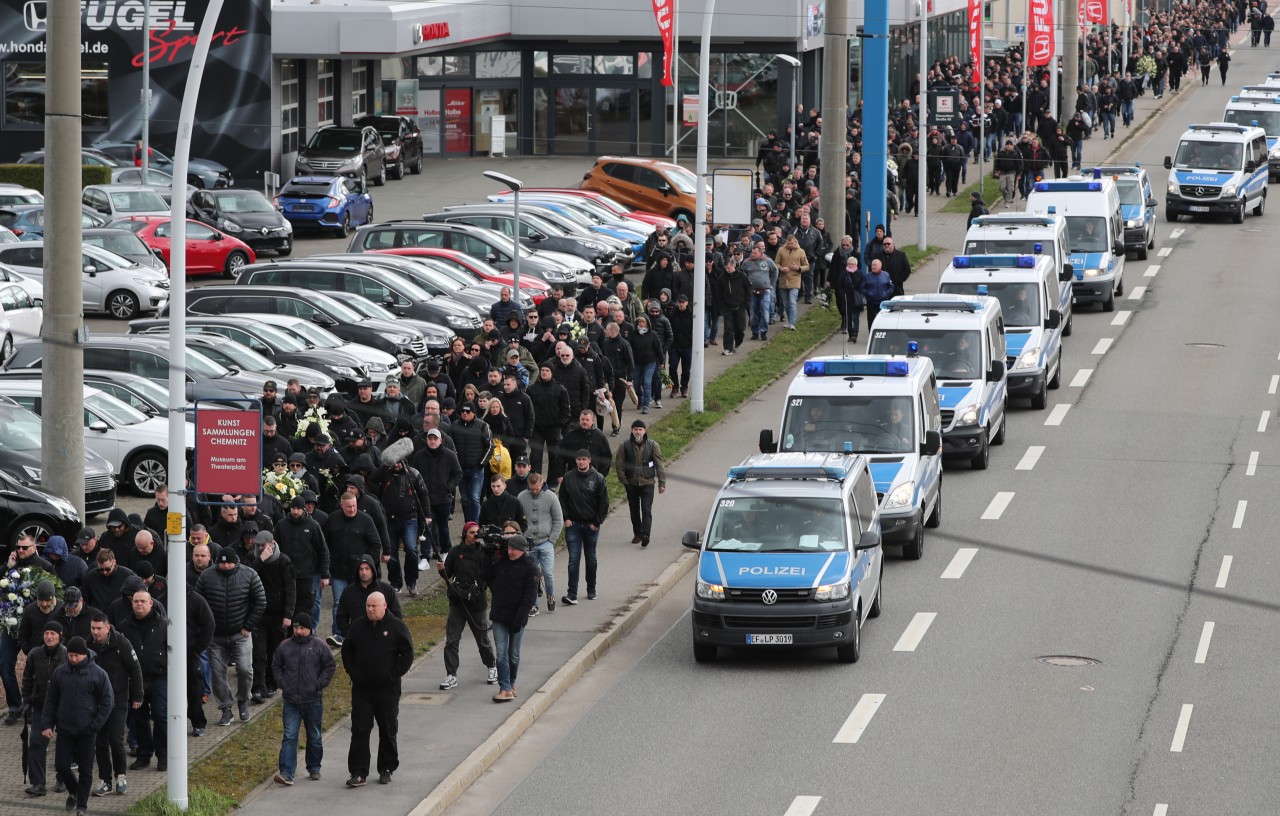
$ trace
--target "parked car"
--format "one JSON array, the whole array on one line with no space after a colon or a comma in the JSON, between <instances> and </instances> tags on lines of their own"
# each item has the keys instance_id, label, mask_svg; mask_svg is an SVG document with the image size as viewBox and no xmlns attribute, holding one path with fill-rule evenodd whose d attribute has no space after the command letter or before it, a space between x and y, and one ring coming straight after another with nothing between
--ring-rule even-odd
<instances>
[{"instance_id":1,"label":"parked car","mask_svg":"<svg viewBox=\"0 0 1280 816\"><path fill-rule=\"evenodd\" d=\"M86 312L105 312L118 319L129 320L138 317L141 312L153 312L168 300L170 283L165 273L141 265L100 247L87 244L82 247L83 287L83 307ZM44 284L44 241L27 241L16 244L0 245L0 262L12 267L21 274Z\"/></svg>"},{"instance_id":2,"label":"parked car","mask_svg":"<svg viewBox=\"0 0 1280 816\"><path fill-rule=\"evenodd\" d=\"M256 261L256 255L251 247L239 239L193 219L188 219L186 225L186 274L221 274L234 280L242 267ZM132 230L143 243L158 253L167 269L171 264L171 218L151 216L112 221L108 226Z\"/></svg>"},{"instance_id":3,"label":"parked car","mask_svg":"<svg viewBox=\"0 0 1280 816\"><path fill-rule=\"evenodd\" d=\"M87 166L97 166L112 167L119 166L123 163L101 151L93 148L81 148L81 164ZM18 164L44 164L46 151L42 149L21 153L17 161Z\"/></svg>"},{"instance_id":4,"label":"parked car","mask_svg":"<svg viewBox=\"0 0 1280 816\"><path fill-rule=\"evenodd\" d=\"M524 187L522 193L536 194L543 193L556 193L590 199L604 207L617 216L626 217L646 223L652 227L669 230L675 226L675 219L668 216L626 206L612 197L597 191L572 188Z\"/></svg>"},{"instance_id":5,"label":"parked car","mask_svg":"<svg viewBox=\"0 0 1280 816\"><path fill-rule=\"evenodd\" d=\"M28 532L41 543L53 534L76 536L81 526L81 521L71 502L40 488L42 469L42 424L40 418L10 399L0 396L0 530L4 531L5 541L11 545L19 533ZM87 448L84 456L85 478L85 510L87 515L107 512L116 506L116 481L111 464Z\"/></svg>"},{"instance_id":6,"label":"parked car","mask_svg":"<svg viewBox=\"0 0 1280 816\"><path fill-rule=\"evenodd\" d=\"M434 355L446 353L452 339L457 333L441 325L423 320L399 316L387 307L355 292L339 291L333 291L325 293L365 318L385 322L392 322L421 332L427 343L429 354Z\"/></svg>"},{"instance_id":7,"label":"parked car","mask_svg":"<svg viewBox=\"0 0 1280 816\"><path fill-rule=\"evenodd\" d=\"M38 338L43 324L43 313L42 304L33 300L24 289L14 283L0 284L0 345L0 360L6 358L12 350L16 341L31 338Z\"/></svg>"},{"instance_id":8,"label":"parked car","mask_svg":"<svg viewBox=\"0 0 1280 816\"><path fill-rule=\"evenodd\" d=\"M377 186L385 184L387 174L386 153L381 136L373 127L343 127L331 126L318 129L308 142L299 152L295 160L294 176L334 173L352 178L363 178Z\"/></svg>"},{"instance_id":9,"label":"parked car","mask_svg":"<svg viewBox=\"0 0 1280 816\"><path fill-rule=\"evenodd\" d=\"M369 224L373 221L373 200L363 179L340 176L298 176L289 180L274 199L276 206L295 228L306 227L334 230L341 237L348 237L353 225Z\"/></svg>"},{"instance_id":10,"label":"parked car","mask_svg":"<svg viewBox=\"0 0 1280 816\"><path fill-rule=\"evenodd\" d=\"M84 380L86 384L114 397L129 406L150 417L167 417L169 410L168 392L167 385L163 385L145 377L127 372L95 369L84 370ZM16 370L11 372L0 372L0 376L30 376L30 371ZM187 404L186 411L188 421L194 421L194 406Z\"/></svg>"},{"instance_id":11,"label":"parked car","mask_svg":"<svg viewBox=\"0 0 1280 816\"><path fill-rule=\"evenodd\" d=\"M679 165L654 159L610 156L601 156L584 176L579 188L601 192L628 206L676 218L682 214L692 222L696 208L697 177L693 173ZM711 199L708 194L705 205L710 209Z\"/></svg>"},{"instance_id":12,"label":"parked car","mask_svg":"<svg viewBox=\"0 0 1280 816\"><path fill-rule=\"evenodd\" d=\"M572 234L544 218L538 212L521 212L519 231L521 243L527 247L561 252L576 256L591 263L596 271L607 272L615 261L625 263L629 268L632 254L629 244L625 246L625 256L621 255L622 246L584 235ZM509 237L515 234L517 226L513 206L497 203L446 207L442 212L423 214L423 220L463 223L495 230Z\"/></svg>"},{"instance_id":13,"label":"parked car","mask_svg":"<svg viewBox=\"0 0 1280 816\"><path fill-rule=\"evenodd\" d=\"M82 240L84 244L98 246L139 264L162 272L168 269L162 254L142 241L137 234L127 228L108 226L82 230ZM113 225L118 222L108 222Z\"/></svg>"},{"instance_id":14,"label":"parked car","mask_svg":"<svg viewBox=\"0 0 1280 816\"><path fill-rule=\"evenodd\" d=\"M399 275L415 283L433 296L448 298L471 307L483 318L500 296L501 287L493 284L479 283L435 260L391 255L380 253L360 253L356 254L326 254L310 256L315 260L328 260L353 262L380 267ZM519 301L522 308L531 309L536 304L523 292Z\"/></svg>"},{"instance_id":15,"label":"parked car","mask_svg":"<svg viewBox=\"0 0 1280 816\"><path fill-rule=\"evenodd\" d=\"M644 241L654 230L647 223L624 215L619 217L597 202L586 198L555 193L539 193L530 195L527 199L522 195L522 206L530 206L537 212L546 209L551 209L593 230L628 239ZM511 195L490 196L490 200L511 204Z\"/></svg>"},{"instance_id":16,"label":"parked car","mask_svg":"<svg viewBox=\"0 0 1280 816\"><path fill-rule=\"evenodd\" d=\"M391 178L399 180L404 178L406 171L416 175L422 173L424 152L422 136L418 125L410 117L399 115L390 115L378 116L371 115L361 117L355 120L354 124L359 127L369 126L376 129L383 142L388 173Z\"/></svg>"},{"instance_id":17,"label":"parked car","mask_svg":"<svg viewBox=\"0 0 1280 816\"><path fill-rule=\"evenodd\" d=\"M7 243L16 243L21 239L6 227L0 225L0 244Z\"/></svg>"},{"instance_id":18,"label":"parked car","mask_svg":"<svg viewBox=\"0 0 1280 816\"><path fill-rule=\"evenodd\" d=\"M154 189L166 203L171 205L173 192L173 178L169 173L153 168L148 168L145 179L141 167L132 166L112 168L111 184L124 184L145 186ZM198 188L190 184L186 184L184 196L189 197Z\"/></svg>"},{"instance_id":19,"label":"parked car","mask_svg":"<svg viewBox=\"0 0 1280 816\"><path fill-rule=\"evenodd\" d=\"M362 254L383 254L396 255L420 259L430 259L439 264L438 268L451 269L464 275L472 281L479 281L500 286L513 286L514 276L466 253L456 250L437 247L404 247L397 249L383 249L371 250ZM520 281L520 288L522 292L529 295L535 303L540 303L550 293L550 285L538 277L522 274Z\"/></svg>"},{"instance_id":20,"label":"parked car","mask_svg":"<svg viewBox=\"0 0 1280 816\"><path fill-rule=\"evenodd\" d=\"M229 169L220 163L207 159L195 157L188 160L187 183L193 187L203 189L229 188L234 186L234 179ZM136 141L132 142L100 142L92 145L97 151L110 157L122 165L135 166ZM173 159L151 144L148 161L149 169L156 169L171 175L173 168Z\"/></svg>"},{"instance_id":21,"label":"parked car","mask_svg":"<svg viewBox=\"0 0 1280 816\"><path fill-rule=\"evenodd\" d=\"M527 205L522 198L522 213L529 212L555 225L564 232L571 235L583 235L608 244L620 255L614 262L623 263L624 271L634 264L644 262L645 241L651 231L634 229L618 224L604 224L568 204L545 200L539 200ZM492 204L510 209L514 205L505 199L499 199Z\"/></svg>"},{"instance_id":22,"label":"parked car","mask_svg":"<svg viewBox=\"0 0 1280 816\"><path fill-rule=\"evenodd\" d=\"M397 356L368 344L348 341L309 319L276 314L271 319L271 326L306 344L310 349L343 353L359 361L377 390L381 388L387 374L400 371ZM243 315L229 314L225 316L256 320L258 315Z\"/></svg>"},{"instance_id":23,"label":"parked car","mask_svg":"<svg viewBox=\"0 0 1280 816\"><path fill-rule=\"evenodd\" d=\"M15 270L0 263L0 284L11 283L21 287L33 301L42 306L44 299L42 283L19 273ZM0 362L4 358L0 357Z\"/></svg>"},{"instance_id":24,"label":"parked car","mask_svg":"<svg viewBox=\"0 0 1280 816\"><path fill-rule=\"evenodd\" d=\"M0 206L5 206L25 204L44 204L44 197L39 191L16 184L10 183L0 183Z\"/></svg>"},{"instance_id":25,"label":"parked car","mask_svg":"<svg viewBox=\"0 0 1280 816\"><path fill-rule=\"evenodd\" d=\"M218 334L188 331L186 337L187 347L197 349L214 361L231 370L253 375L262 381L269 379L285 382L292 378L296 378L307 387L314 387L326 394L336 389L335 380L315 367L281 363L273 361L234 340Z\"/></svg>"},{"instance_id":26,"label":"parked car","mask_svg":"<svg viewBox=\"0 0 1280 816\"><path fill-rule=\"evenodd\" d=\"M112 184L108 185L89 185L84 188L82 195L82 203L110 219L140 215L166 215L170 213L170 207L155 190L148 186Z\"/></svg>"},{"instance_id":27,"label":"parked car","mask_svg":"<svg viewBox=\"0 0 1280 816\"><path fill-rule=\"evenodd\" d=\"M0 224L21 240L42 240L45 224L46 213L44 204L32 204L30 205L16 205L0 208ZM89 207L81 205L82 228L89 228L103 226L107 219Z\"/></svg>"},{"instance_id":28,"label":"parked car","mask_svg":"<svg viewBox=\"0 0 1280 816\"><path fill-rule=\"evenodd\" d=\"M256 190L235 189L231 190L199 190L189 199L188 216L241 240L259 254L264 250L273 250L280 256L289 256L293 247L293 229L290 223L261 192Z\"/></svg>"}]
</instances>

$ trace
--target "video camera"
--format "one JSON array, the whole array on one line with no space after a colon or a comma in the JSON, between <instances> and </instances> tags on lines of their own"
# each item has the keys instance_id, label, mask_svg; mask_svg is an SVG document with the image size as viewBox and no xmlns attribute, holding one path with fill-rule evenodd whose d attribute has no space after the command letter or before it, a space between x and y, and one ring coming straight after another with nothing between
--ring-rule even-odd
<instances>
[{"instance_id":1,"label":"video camera","mask_svg":"<svg viewBox=\"0 0 1280 816\"><path fill-rule=\"evenodd\" d=\"M490 555L500 553L504 558L506 555L506 539L500 526L494 525L485 525L480 532L480 546L483 552Z\"/></svg>"}]
</instances>

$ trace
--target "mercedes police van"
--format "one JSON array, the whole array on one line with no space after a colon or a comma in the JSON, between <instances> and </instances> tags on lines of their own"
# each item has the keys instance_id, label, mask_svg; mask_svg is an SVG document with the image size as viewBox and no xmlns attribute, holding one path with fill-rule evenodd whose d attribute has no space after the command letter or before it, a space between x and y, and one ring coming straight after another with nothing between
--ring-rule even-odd
<instances>
[{"instance_id":1,"label":"mercedes police van","mask_svg":"<svg viewBox=\"0 0 1280 816\"><path fill-rule=\"evenodd\" d=\"M1122 216L1124 220L1124 242L1126 251L1135 253L1137 260L1147 260L1149 250L1155 249L1156 213L1158 203L1154 196L1148 173L1139 163L1123 165L1106 165L1095 168L1098 172L1114 181L1119 196Z\"/></svg>"},{"instance_id":2,"label":"mercedes police van","mask_svg":"<svg viewBox=\"0 0 1280 816\"><path fill-rule=\"evenodd\" d=\"M924 356L932 360L937 377L944 456L969 460L973 469L987 469L991 446L1005 443L1007 418L1007 390L1005 329L998 298L937 293L904 295L883 302L871 333L867 353L897 356Z\"/></svg>"},{"instance_id":3,"label":"mercedes police van","mask_svg":"<svg viewBox=\"0 0 1280 816\"><path fill-rule=\"evenodd\" d=\"M1263 86L1263 91L1255 90L1260 86L1251 86L1254 90L1247 87L1239 94L1231 97L1224 110L1223 121L1232 124L1261 127L1265 131L1268 154L1269 181L1274 182L1280 180L1280 146L1276 143L1280 135L1280 86Z\"/></svg>"},{"instance_id":4,"label":"mercedes police van","mask_svg":"<svg viewBox=\"0 0 1280 816\"><path fill-rule=\"evenodd\" d=\"M1234 223L1243 223L1246 209L1252 208L1253 214L1260 217L1264 213L1269 171L1266 134L1262 127L1225 123L1191 124L1180 139L1176 154L1163 160L1165 168L1171 170L1166 197L1166 220L1174 222L1182 215L1229 215Z\"/></svg>"},{"instance_id":5,"label":"mercedes police van","mask_svg":"<svg viewBox=\"0 0 1280 816\"><path fill-rule=\"evenodd\" d=\"M868 458L880 507L880 523L886 544L902 544L904 557L917 560L923 555L924 527L938 527L942 517L941 415L933 363L928 357L901 358L882 355L809 358L788 388L778 439L769 428L761 431L759 446L762 453L827 452L862 454Z\"/></svg>"},{"instance_id":6,"label":"mercedes police van","mask_svg":"<svg viewBox=\"0 0 1280 816\"><path fill-rule=\"evenodd\" d=\"M1101 303L1104 312L1114 311L1114 296L1123 295L1123 277L1125 262L1124 227L1117 188L1114 181L1095 171L1093 179L1075 175L1066 179L1044 180L1035 183L1027 203L1027 212L1062 215L1066 220L1069 260L1074 270L1073 299L1075 304Z\"/></svg>"},{"instance_id":7,"label":"mercedes police van","mask_svg":"<svg viewBox=\"0 0 1280 816\"><path fill-rule=\"evenodd\" d=\"M940 277L940 292L966 296L988 295L999 299L1005 327L1006 360L1008 391L1009 397L1029 397L1033 409L1047 408L1047 389L1058 389L1061 381L1063 308L1060 281L1067 271L1055 271L1052 261L1046 256L955 256Z\"/></svg>"},{"instance_id":8,"label":"mercedes police van","mask_svg":"<svg viewBox=\"0 0 1280 816\"><path fill-rule=\"evenodd\" d=\"M865 619L880 616L883 557L876 494L865 457L826 453L785 453L751 456L730 471L715 500L703 536L692 530L683 534L682 545L699 551L692 619L694 658L699 662L715 661L719 647L757 648L780 647L835 647L839 662L852 663L860 658L860 629Z\"/></svg>"}]
</instances>

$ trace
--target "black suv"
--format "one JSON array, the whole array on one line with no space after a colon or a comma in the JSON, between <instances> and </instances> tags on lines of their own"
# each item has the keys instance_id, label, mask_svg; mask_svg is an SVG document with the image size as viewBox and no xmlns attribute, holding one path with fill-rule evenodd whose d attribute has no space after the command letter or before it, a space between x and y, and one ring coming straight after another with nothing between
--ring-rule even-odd
<instances>
[{"instance_id":1,"label":"black suv","mask_svg":"<svg viewBox=\"0 0 1280 816\"><path fill-rule=\"evenodd\" d=\"M214 190L199 190L191 195L187 208L188 216L224 232L246 243L258 254L265 250L273 250L280 256L290 255L293 247L293 229L291 224L260 191L247 189L218 189Z\"/></svg>"},{"instance_id":2,"label":"black suv","mask_svg":"<svg viewBox=\"0 0 1280 816\"><path fill-rule=\"evenodd\" d=\"M374 127L341 127L332 126L319 129L296 156L294 176L323 175L340 175L352 178L361 178L377 186L385 184L387 175L386 152L382 138Z\"/></svg>"},{"instance_id":3,"label":"black suv","mask_svg":"<svg viewBox=\"0 0 1280 816\"><path fill-rule=\"evenodd\" d=\"M399 180L404 178L406 171L415 175L421 174L423 167L423 141L420 129L412 120L405 116L398 115L370 116L359 117L354 123L357 127L372 127L377 131L383 142L388 173L391 178Z\"/></svg>"}]
</instances>

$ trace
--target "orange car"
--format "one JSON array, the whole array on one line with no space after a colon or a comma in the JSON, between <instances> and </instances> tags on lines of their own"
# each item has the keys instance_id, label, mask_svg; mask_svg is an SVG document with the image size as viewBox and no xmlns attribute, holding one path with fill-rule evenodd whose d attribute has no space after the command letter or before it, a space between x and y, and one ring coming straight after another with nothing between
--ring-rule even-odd
<instances>
[{"instance_id":1,"label":"orange car","mask_svg":"<svg viewBox=\"0 0 1280 816\"><path fill-rule=\"evenodd\" d=\"M696 186L698 182L694 173L677 164L652 159L603 156L598 158L590 171L584 175L580 189L599 192L633 208L676 218L682 214L692 221L696 206ZM708 195L707 206L712 205Z\"/></svg>"}]
</instances>

